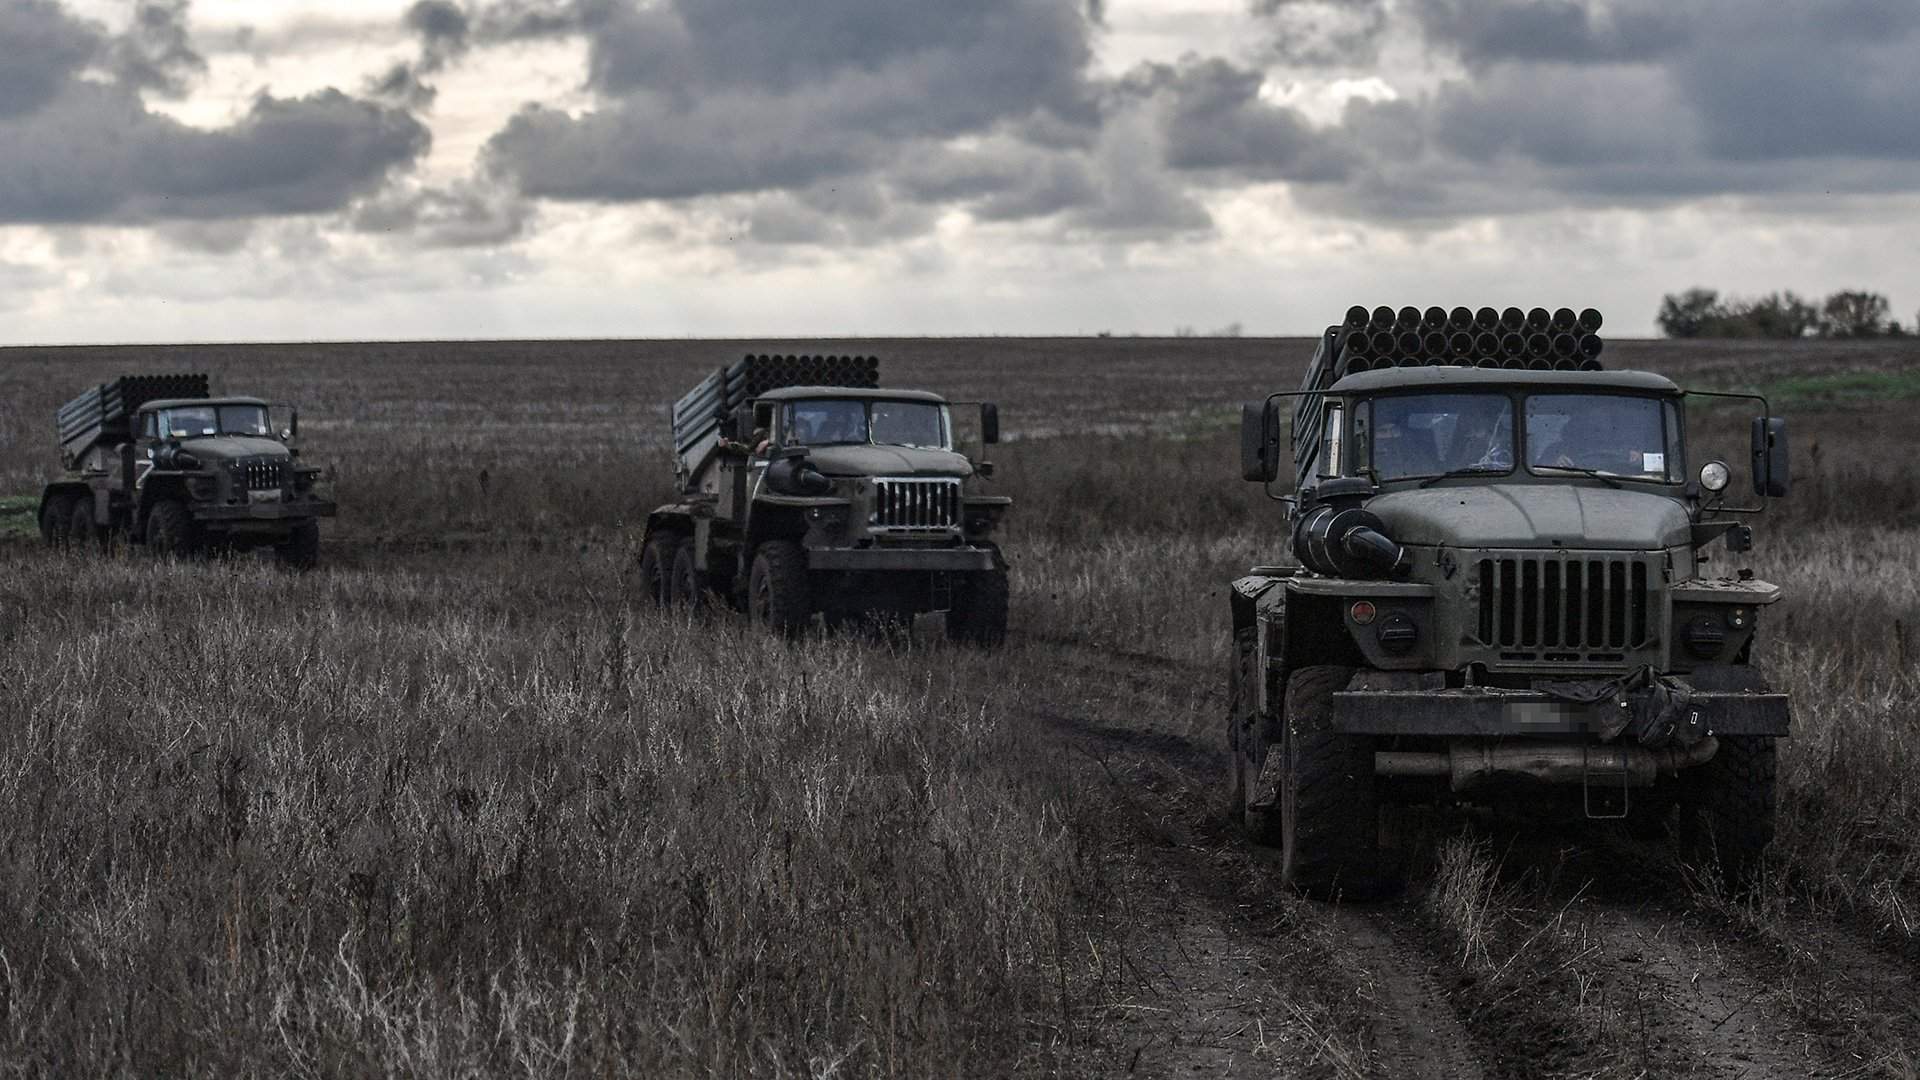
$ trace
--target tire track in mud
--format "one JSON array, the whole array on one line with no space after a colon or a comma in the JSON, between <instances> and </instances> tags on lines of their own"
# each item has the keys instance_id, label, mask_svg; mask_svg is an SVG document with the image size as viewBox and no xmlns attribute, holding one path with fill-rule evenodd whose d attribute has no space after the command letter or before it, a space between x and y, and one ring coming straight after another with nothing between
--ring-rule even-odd
<instances>
[{"instance_id":1,"label":"tire track in mud","mask_svg":"<svg viewBox=\"0 0 1920 1080\"><path fill-rule=\"evenodd\" d=\"M1430 956L1389 916L1378 912L1335 909L1330 913L1367 973L1376 1021L1374 1040L1381 1075L1417 1080L1477 1079L1486 1075L1473 1049L1474 1040L1439 982L1445 975L1445 965Z\"/></svg>"},{"instance_id":2,"label":"tire track in mud","mask_svg":"<svg viewBox=\"0 0 1920 1080\"><path fill-rule=\"evenodd\" d=\"M1744 970L1723 944L1674 913L1595 904L1575 912L1577 940L1590 941L1605 964L1595 967L1594 991L1613 998L1618 1016L1640 1029L1625 1034L1639 1037L1642 1062L1663 1062L1677 1075L1719 1078L1805 1077L1823 1071L1823 1065L1803 1039L1797 1047L1786 1042L1795 1026L1785 1020L1773 998L1775 988Z\"/></svg>"},{"instance_id":3,"label":"tire track in mud","mask_svg":"<svg viewBox=\"0 0 1920 1080\"><path fill-rule=\"evenodd\" d=\"M1161 998L1159 1024L1128 1021L1130 1029L1154 1031L1154 1052L1129 1063L1157 1076L1192 1071L1233 1075L1257 1064L1262 1076L1291 1064L1342 1075L1421 1080L1486 1076L1477 1045L1441 988L1442 965L1376 916L1306 902L1279 892L1275 854L1240 841L1223 825L1209 797L1223 768L1224 741L1201 740L1191 723L1136 726L1088 719L1088 681L1097 680L1135 711L1154 696L1202 698L1214 709L1223 705L1219 687L1192 685L1206 676L1194 667L1158 657L1114 656L1078 642L1051 640L1044 645L1062 652L1063 684L1081 690L1082 700L1036 702L1034 716L1098 758L1144 838L1138 857L1152 879L1167 885L1138 909L1154 913L1146 938L1162 936L1161 947L1144 950L1163 988L1185 988ZM1239 1057L1218 1040L1225 1017L1256 1024L1262 1052ZM1184 1026L1196 1033L1178 1054L1170 1030ZM1344 1017L1355 1034L1344 1041L1334 1029ZM1221 974L1235 972L1246 980L1223 984ZM1119 776L1113 761L1124 761L1133 775Z\"/></svg>"},{"instance_id":4,"label":"tire track in mud","mask_svg":"<svg viewBox=\"0 0 1920 1080\"><path fill-rule=\"evenodd\" d=\"M1842 1075L1861 1061L1843 1062L1832 1044L1808 1030L1807 1013L1777 981L1750 935L1697 909L1673 864L1589 828L1575 830L1571 867L1565 831L1548 829L1530 843L1559 847L1527 859L1506 872L1550 881L1544 906L1505 913L1522 943L1500 985L1486 985L1416 898L1378 907L1313 906L1287 898L1328 940L1327 960L1351 976L1368 1021L1352 1066L1363 1075L1413 1078L1593 1074L1756 1078ZM1176 776L1183 793L1126 791L1152 842L1169 851L1204 851L1213 864L1255 878L1277 878L1277 853L1253 846L1220 825L1217 808L1191 805L1223 765L1224 748L1206 714L1224 709L1224 696L1210 672L1168 658L1109 654L1091 643L1048 638L1028 644L1054 653L1063 695L1047 693L1035 716L1090 751ZM1222 955L1259 957L1257 945L1229 926L1201 946ZM1168 886L1206 894L1216 918L1236 900L1189 876L1168 878ZM1876 986L1914 988L1911 972L1878 958ZM1162 914L1179 949L1189 950L1193 932L1177 914Z\"/></svg>"}]
</instances>

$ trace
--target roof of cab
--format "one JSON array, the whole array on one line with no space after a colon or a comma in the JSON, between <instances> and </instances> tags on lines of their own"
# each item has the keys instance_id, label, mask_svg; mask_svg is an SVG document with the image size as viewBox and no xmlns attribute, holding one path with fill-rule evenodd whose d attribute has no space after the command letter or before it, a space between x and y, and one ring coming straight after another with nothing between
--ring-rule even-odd
<instances>
[{"instance_id":1,"label":"roof of cab","mask_svg":"<svg viewBox=\"0 0 1920 1080\"><path fill-rule=\"evenodd\" d=\"M263 399L241 396L221 396L219 397L159 399L146 402L140 405L140 411L145 411L169 408L217 405L246 405L269 407L269 403Z\"/></svg>"},{"instance_id":2,"label":"roof of cab","mask_svg":"<svg viewBox=\"0 0 1920 1080\"><path fill-rule=\"evenodd\" d=\"M1369 393L1402 389L1473 388L1575 389L1666 394L1680 394L1680 388L1664 376L1642 371L1580 371L1491 368L1427 365L1375 369L1344 376L1327 389L1331 393Z\"/></svg>"},{"instance_id":3,"label":"roof of cab","mask_svg":"<svg viewBox=\"0 0 1920 1080\"><path fill-rule=\"evenodd\" d=\"M759 395L759 400L786 401L821 398L910 401L945 403L945 398L938 394L926 391L824 386L789 386L765 392Z\"/></svg>"}]
</instances>

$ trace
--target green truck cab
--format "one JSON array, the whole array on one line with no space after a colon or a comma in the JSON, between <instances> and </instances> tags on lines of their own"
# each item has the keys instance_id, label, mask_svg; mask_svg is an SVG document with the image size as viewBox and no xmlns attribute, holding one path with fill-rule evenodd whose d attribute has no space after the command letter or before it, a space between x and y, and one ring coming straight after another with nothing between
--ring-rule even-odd
<instances>
[{"instance_id":1,"label":"green truck cab","mask_svg":"<svg viewBox=\"0 0 1920 1080\"><path fill-rule=\"evenodd\" d=\"M1324 335L1301 390L1247 406L1242 423L1243 476L1271 484L1290 451L1296 486L1287 503L1295 565L1258 567L1231 587L1235 655L1229 728L1236 810L1260 838L1279 844L1286 880L1312 894L1363 893L1382 887L1377 815L1394 804L1512 804L1625 820L1641 836L1678 826L1693 850L1738 880L1773 837L1775 740L1789 733L1789 703L1750 661L1760 616L1782 590L1748 575L1711 576L1709 545L1746 550L1753 535L1741 518L1789 488L1785 422L1765 415L1753 422L1753 497L1736 506L1726 463L1693 461L1686 438L1688 392L1655 373L1600 370L1598 339L1577 329L1599 315L1357 308ZM1406 313L1443 336L1401 330ZM1485 340L1484 325L1518 331Z\"/></svg>"},{"instance_id":2,"label":"green truck cab","mask_svg":"<svg viewBox=\"0 0 1920 1080\"><path fill-rule=\"evenodd\" d=\"M44 488L38 515L43 538L55 545L122 539L157 552L182 555L270 547L283 562L300 569L314 566L319 556L318 518L335 515L335 504L317 489L321 468L300 460L298 411L286 406L287 428L274 430L274 406L261 398L210 395L206 375L127 376L90 388L58 411L56 425L65 475Z\"/></svg>"},{"instance_id":3,"label":"green truck cab","mask_svg":"<svg viewBox=\"0 0 1920 1080\"><path fill-rule=\"evenodd\" d=\"M988 645L1003 641L1007 625L1007 565L994 536L1012 500L986 490L993 466L962 451L956 438L953 403L925 390L879 388L877 362L865 358L755 356L716 372L679 401L674 413L679 499L650 513L641 556L642 585L659 605L697 605L717 596L778 632L795 634L821 616L829 627L875 617L904 620L921 613L944 612L949 638ZM998 412L991 403L977 403L981 445L998 441Z\"/></svg>"}]
</instances>

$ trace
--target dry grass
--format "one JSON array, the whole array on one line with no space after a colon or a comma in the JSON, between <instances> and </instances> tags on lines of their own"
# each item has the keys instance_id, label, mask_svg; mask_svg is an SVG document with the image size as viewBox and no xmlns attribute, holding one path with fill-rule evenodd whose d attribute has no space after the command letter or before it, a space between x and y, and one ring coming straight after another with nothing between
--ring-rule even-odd
<instances>
[{"instance_id":1,"label":"dry grass","mask_svg":"<svg viewBox=\"0 0 1920 1080\"><path fill-rule=\"evenodd\" d=\"M84 384L129 370L206 368L223 388L300 400L311 456L333 467L343 515L329 535L352 540L488 537L476 552L404 557L359 541L334 550L322 573L292 578L250 561L187 566L57 560L28 545L0 550L0 807L0 1060L22 1073L552 1074L601 1070L664 1075L971 1075L1067 1071L1100 988L1085 931L1100 937L1114 791L1080 784L1030 707L1040 697L1097 700L1070 653L1120 654L1195 681L1192 692L1129 706L1124 686L1099 690L1102 722L1218 743L1226 583L1285 548L1277 508L1234 476L1235 402L1296 381L1303 342L810 342L806 348L883 354L892 380L1000 400L1015 440L997 450L998 488L1019 500L1006 543L1014 564L1016 647L1000 655L842 640L789 650L732 624L661 620L630 603L628 525L665 494L664 405L694 373L745 348L694 342L212 348L153 358L138 350L17 350L0 365L0 494L30 492L51 473L50 411ZM1910 944L1920 935L1920 716L1920 483L1907 468L1910 402L1809 401L1794 412L1797 493L1761 519L1751 566L1790 592L1765 623L1761 658L1796 699L1797 736L1783 751L1783 822L1769 887L1746 911L1820 910ZM1616 355L1708 387L1759 386L1852 370L1912 373L1920 352L1887 345L1626 344ZM1465 970L1496 970L1526 939L1503 942L1485 850L1465 841L1424 878L1437 925L1457 925ZM1706 417L1701 440L1741 461L1744 412Z\"/></svg>"},{"instance_id":2,"label":"dry grass","mask_svg":"<svg viewBox=\"0 0 1920 1080\"><path fill-rule=\"evenodd\" d=\"M0 554L9 621L0 662L0 711L18 719L0 738L0 847L9 853L0 883L0 1057L21 1073L299 1074L980 1075L1045 1068L1067 1042L1061 995L1073 963L1060 953L1094 888L1074 791L1051 774L981 654L946 650L892 652L841 641L796 651L733 626L636 615L626 608L623 552L549 560L530 571L505 560L467 563L457 575L394 569L288 577L268 568L53 562L31 549Z\"/></svg>"}]
</instances>

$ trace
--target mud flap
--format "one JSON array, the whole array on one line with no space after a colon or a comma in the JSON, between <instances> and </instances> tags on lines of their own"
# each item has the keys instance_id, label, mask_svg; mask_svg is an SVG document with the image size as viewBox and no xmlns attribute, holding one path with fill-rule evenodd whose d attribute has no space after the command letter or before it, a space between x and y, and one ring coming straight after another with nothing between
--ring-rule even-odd
<instances>
[{"instance_id":1,"label":"mud flap","mask_svg":"<svg viewBox=\"0 0 1920 1080\"><path fill-rule=\"evenodd\" d=\"M1629 771L1623 766L1617 769L1595 768L1590 757L1583 761L1582 779L1583 808L1587 819L1606 820L1626 819L1631 811L1631 781Z\"/></svg>"}]
</instances>

